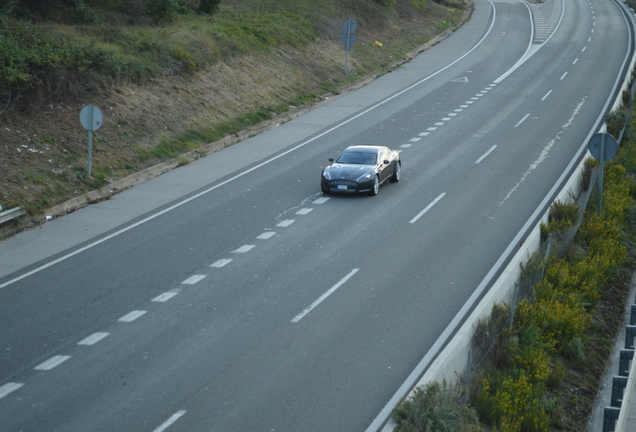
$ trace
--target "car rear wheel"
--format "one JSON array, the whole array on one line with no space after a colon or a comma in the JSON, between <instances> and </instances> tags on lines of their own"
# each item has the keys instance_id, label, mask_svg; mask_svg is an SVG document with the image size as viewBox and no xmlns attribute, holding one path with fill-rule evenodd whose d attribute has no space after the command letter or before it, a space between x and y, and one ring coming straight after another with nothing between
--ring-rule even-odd
<instances>
[{"instance_id":1,"label":"car rear wheel","mask_svg":"<svg viewBox=\"0 0 636 432\"><path fill-rule=\"evenodd\" d=\"M372 188L370 191L370 195L374 196L378 194L380 186L380 183L379 176L375 175L374 180Z\"/></svg>"},{"instance_id":2,"label":"car rear wheel","mask_svg":"<svg viewBox=\"0 0 636 432\"><path fill-rule=\"evenodd\" d=\"M401 164L399 163L397 163L395 167L395 170L393 175L390 179L391 182L399 182L401 175Z\"/></svg>"}]
</instances>

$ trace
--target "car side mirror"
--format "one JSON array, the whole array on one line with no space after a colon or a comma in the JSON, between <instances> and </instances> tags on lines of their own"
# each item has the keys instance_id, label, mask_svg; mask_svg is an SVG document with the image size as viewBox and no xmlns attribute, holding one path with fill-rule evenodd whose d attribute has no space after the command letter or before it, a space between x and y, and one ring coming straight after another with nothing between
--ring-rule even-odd
<instances>
[{"instance_id":1,"label":"car side mirror","mask_svg":"<svg viewBox=\"0 0 636 432\"><path fill-rule=\"evenodd\" d=\"M387 159L388 160L384 160L384 164L390 164L390 161Z\"/></svg>"},{"instance_id":2,"label":"car side mirror","mask_svg":"<svg viewBox=\"0 0 636 432\"><path fill-rule=\"evenodd\" d=\"M335 161L334 160L334 157L330 157L329 160L331 162Z\"/></svg>"}]
</instances>

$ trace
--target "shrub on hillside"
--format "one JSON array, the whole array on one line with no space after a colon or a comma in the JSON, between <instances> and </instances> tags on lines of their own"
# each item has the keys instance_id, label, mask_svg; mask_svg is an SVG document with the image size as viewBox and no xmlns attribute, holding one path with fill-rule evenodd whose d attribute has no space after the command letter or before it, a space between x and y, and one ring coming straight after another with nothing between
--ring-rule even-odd
<instances>
[{"instance_id":1,"label":"shrub on hillside","mask_svg":"<svg viewBox=\"0 0 636 432\"><path fill-rule=\"evenodd\" d=\"M477 432L482 430L475 411L461 403L462 392L460 388L443 383L434 382L415 389L411 397L403 400L396 406L391 415L397 425L395 429L396 432L414 432L427 431L450 432Z\"/></svg>"}]
</instances>

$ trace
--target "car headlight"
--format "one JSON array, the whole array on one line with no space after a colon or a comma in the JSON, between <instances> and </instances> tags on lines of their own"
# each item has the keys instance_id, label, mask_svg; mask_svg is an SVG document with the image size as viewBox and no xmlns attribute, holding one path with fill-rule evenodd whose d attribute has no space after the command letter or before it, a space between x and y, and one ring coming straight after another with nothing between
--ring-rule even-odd
<instances>
[{"instance_id":1,"label":"car headlight","mask_svg":"<svg viewBox=\"0 0 636 432\"><path fill-rule=\"evenodd\" d=\"M327 180L331 180L330 171L329 169L325 169L324 171L323 169L323 177Z\"/></svg>"},{"instance_id":2,"label":"car headlight","mask_svg":"<svg viewBox=\"0 0 636 432\"><path fill-rule=\"evenodd\" d=\"M363 175L356 180L358 183L367 181L373 178L375 172L371 171L369 172L368 172Z\"/></svg>"}]
</instances>

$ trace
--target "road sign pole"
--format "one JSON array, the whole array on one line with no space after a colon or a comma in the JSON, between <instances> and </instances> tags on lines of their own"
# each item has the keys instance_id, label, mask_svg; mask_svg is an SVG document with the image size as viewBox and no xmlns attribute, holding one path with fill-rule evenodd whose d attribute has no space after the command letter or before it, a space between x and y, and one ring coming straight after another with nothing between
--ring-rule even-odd
<instances>
[{"instance_id":1,"label":"road sign pole","mask_svg":"<svg viewBox=\"0 0 636 432\"><path fill-rule=\"evenodd\" d=\"M89 177L91 176L92 158L92 129L88 129L88 146L87 169L87 176ZM89 111L89 121L92 126L94 119L94 110L91 106L91 108Z\"/></svg>"},{"instance_id":2,"label":"road sign pole","mask_svg":"<svg viewBox=\"0 0 636 432\"><path fill-rule=\"evenodd\" d=\"M91 163L92 156L91 158L92 150L92 131L88 129L88 148L87 169L87 176L90 177L91 175L91 168L92 162Z\"/></svg>"}]
</instances>

